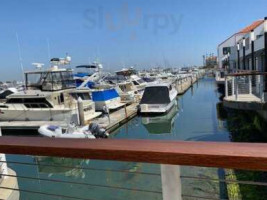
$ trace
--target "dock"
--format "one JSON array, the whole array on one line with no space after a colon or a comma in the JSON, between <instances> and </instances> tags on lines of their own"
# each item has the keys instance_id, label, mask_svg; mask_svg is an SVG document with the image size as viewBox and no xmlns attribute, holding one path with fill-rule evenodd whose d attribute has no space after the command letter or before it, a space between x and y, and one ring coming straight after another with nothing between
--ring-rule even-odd
<instances>
[{"instance_id":1,"label":"dock","mask_svg":"<svg viewBox=\"0 0 267 200\"><path fill-rule=\"evenodd\" d=\"M108 131L111 132L117 128L124 123L128 121L137 115L137 108L138 104L137 103L133 103L133 104L126 106L125 107L121 109L111 113L111 114L97 118L91 121L91 122L99 124L100 126L104 128Z\"/></svg>"}]
</instances>

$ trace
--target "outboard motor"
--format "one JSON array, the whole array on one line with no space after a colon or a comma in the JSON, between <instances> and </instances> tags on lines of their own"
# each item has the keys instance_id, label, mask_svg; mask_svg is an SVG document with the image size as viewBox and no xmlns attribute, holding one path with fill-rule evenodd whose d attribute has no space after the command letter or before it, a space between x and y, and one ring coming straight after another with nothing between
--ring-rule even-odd
<instances>
[{"instance_id":1,"label":"outboard motor","mask_svg":"<svg viewBox=\"0 0 267 200\"><path fill-rule=\"evenodd\" d=\"M109 134L108 133L105 129L100 127L99 125L95 123L91 123L89 126L89 131L97 138L108 138Z\"/></svg>"}]
</instances>

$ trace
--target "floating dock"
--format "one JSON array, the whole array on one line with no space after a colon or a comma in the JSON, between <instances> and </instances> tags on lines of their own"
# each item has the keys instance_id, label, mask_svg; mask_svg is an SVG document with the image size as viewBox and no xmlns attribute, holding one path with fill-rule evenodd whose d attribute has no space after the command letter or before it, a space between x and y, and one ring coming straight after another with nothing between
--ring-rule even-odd
<instances>
[{"instance_id":1,"label":"floating dock","mask_svg":"<svg viewBox=\"0 0 267 200\"><path fill-rule=\"evenodd\" d=\"M117 128L124 123L128 121L137 115L137 103L134 103L121 109L111 113L111 114L104 116L100 118L95 118L97 119L92 120L92 122L96 123L110 132L111 132Z\"/></svg>"}]
</instances>

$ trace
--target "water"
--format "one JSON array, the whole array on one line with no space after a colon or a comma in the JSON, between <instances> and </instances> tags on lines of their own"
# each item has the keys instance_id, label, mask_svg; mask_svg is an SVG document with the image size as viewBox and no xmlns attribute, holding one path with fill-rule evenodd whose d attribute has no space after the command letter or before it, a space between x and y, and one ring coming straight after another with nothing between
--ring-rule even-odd
<instances>
[{"instance_id":1,"label":"water","mask_svg":"<svg viewBox=\"0 0 267 200\"><path fill-rule=\"evenodd\" d=\"M28 192L21 192L21 199L26 200L55 199L70 199L59 195L77 197L85 199L109 200L140 199L152 200L162 199L161 170L161 165L129 162L100 161L45 157L39 157L8 155L7 158L10 162L14 161L18 162L28 163L28 165L15 164L10 163L9 167L15 170L20 177L18 179L20 189L40 192L32 195ZM167 115L154 117L136 117L115 131L112 138L141 139L181 140L192 141L236 141L240 142L245 141L267 141L267 138L264 133L265 129L265 122L255 113L228 111L224 110L219 99L220 95L217 91L214 79L210 78L206 78L198 82L182 96L177 98L177 106L172 109ZM239 180L244 180L265 181L265 173L224 170L215 168L187 167L176 167L181 170L181 176L183 199L199 199L197 198L189 198L190 195L214 198L230 198L238 193L236 199L241 199L241 195L247 199L266 199L265 188L261 187L252 187L241 185L226 184L213 181L207 181L185 178L185 176L217 179L232 178L233 177ZM52 197L40 193L57 194L59 197ZM61 183L48 180L58 180L72 182L70 183ZM24 177L30 177L33 179L28 179ZM87 183L83 185L77 183ZM255 197L256 192L259 195Z\"/></svg>"},{"instance_id":2,"label":"water","mask_svg":"<svg viewBox=\"0 0 267 200\"><path fill-rule=\"evenodd\" d=\"M229 133L224 125L224 121L219 120L217 117L217 112L216 108L219 100L214 79L207 78L202 80L192 88L188 90L186 94L177 98L177 107L173 108L168 115L155 117L137 117L124 125L115 132L114 137L116 138L153 139L197 141L229 141Z\"/></svg>"}]
</instances>

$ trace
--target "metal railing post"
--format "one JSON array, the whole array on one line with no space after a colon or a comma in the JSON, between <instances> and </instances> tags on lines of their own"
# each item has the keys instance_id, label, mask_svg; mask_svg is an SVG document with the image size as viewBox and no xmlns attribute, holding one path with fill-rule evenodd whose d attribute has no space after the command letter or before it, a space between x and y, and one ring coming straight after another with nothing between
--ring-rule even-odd
<instances>
[{"instance_id":1,"label":"metal railing post","mask_svg":"<svg viewBox=\"0 0 267 200\"><path fill-rule=\"evenodd\" d=\"M238 86L237 77L234 77L235 82L234 80L235 84L235 99L237 102L238 98Z\"/></svg>"},{"instance_id":2,"label":"metal railing post","mask_svg":"<svg viewBox=\"0 0 267 200\"><path fill-rule=\"evenodd\" d=\"M228 95L228 85L227 76L225 76L225 96L227 99Z\"/></svg>"},{"instance_id":3,"label":"metal railing post","mask_svg":"<svg viewBox=\"0 0 267 200\"><path fill-rule=\"evenodd\" d=\"M234 96L235 92L235 80L233 76L232 78L232 96Z\"/></svg>"},{"instance_id":4,"label":"metal railing post","mask_svg":"<svg viewBox=\"0 0 267 200\"><path fill-rule=\"evenodd\" d=\"M161 165L161 172L162 190L163 200L182 200L182 186L180 172L180 166L176 165Z\"/></svg>"},{"instance_id":5,"label":"metal railing post","mask_svg":"<svg viewBox=\"0 0 267 200\"><path fill-rule=\"evenodd\" d=\"M248 78L249 78L249 94L252 94L252 78L250 74Z\"/></svg>"}]
</instances>

